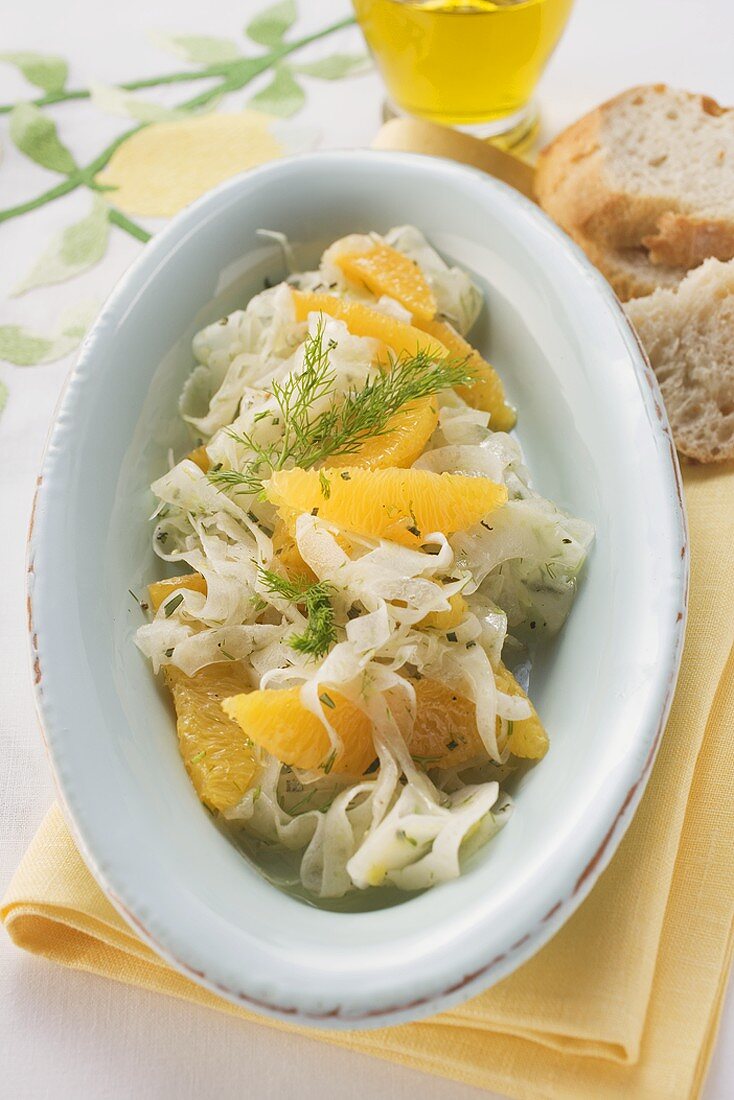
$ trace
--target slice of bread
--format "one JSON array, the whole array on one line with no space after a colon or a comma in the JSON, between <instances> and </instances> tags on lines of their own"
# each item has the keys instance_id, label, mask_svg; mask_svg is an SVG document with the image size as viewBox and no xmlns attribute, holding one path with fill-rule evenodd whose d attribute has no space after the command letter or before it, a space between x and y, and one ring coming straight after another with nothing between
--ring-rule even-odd
<instances>
[{"instance_id":1,"label":"slice of bread","mask_svg":"<svg viewBox=\"0 0 734 1100\"><path fill-rule=\"evenodd\" d=\"M658 288L675 288L687 273L684 267L670 267L652 264L644 247L614 250L602 247L584 239L577 240L591 261L604 275L611 284L620 300L625 302L631 299L651 294Z\"/></svg>"},{"instance_id":2,"label":"slice of bread","mask_svg":"<svg viewBox=\"0 0 734 1100\"><path fill-rule=\"evenodd\" d=\"M657 85L635 87L605 103L572 125L541 152L536 170L535 189L540 205L581 244L588 241L605 250L647 249L651 263L690 269L711 255L726 261L734 256L734 110L722 108L711 98Z\"/></svg>"},{"instance_id":3,"label":"slice of bread","mask_svg":"<svg viewBox=\"0 0 734 1100\"><path fill-rule=\"evenodd\" d=\"M718 462L734 459L734 260L726 263L710 259L685 277L676 289L659 289L649 296L629 301L625 308L647 352L661 388L677 447L680 453L703 463Z\"/></svg>"}]
</instances>

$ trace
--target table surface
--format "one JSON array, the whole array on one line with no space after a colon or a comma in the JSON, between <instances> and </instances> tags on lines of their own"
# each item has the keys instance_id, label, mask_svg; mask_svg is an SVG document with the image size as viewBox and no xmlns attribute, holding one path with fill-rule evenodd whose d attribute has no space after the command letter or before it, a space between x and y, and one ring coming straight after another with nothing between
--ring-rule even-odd
<instances>
[{"instance_id":1,"label":"table surface","mask_svg":"<svg viewBox=\"0 0 734 1100\"><path fill-rule=\"evenodd\" d=\"M12 1097L95 1098L219 1096L244 1089L264 1097L339 1098L410 1097L420 1093L423 1100L469 1100L487 1093L293 1036L244 1023L188 1004L57 967L19 952L0 934L0 1049L3 1053L3 1093ZM61 386L74 356L51 363L21 368L0 361L0 380L10 391L0 423L0 467L5 535L0 542L3 692L0 722L2 769L0 776L0 888L2 892L54 795L34 712L25 640L24 545L36 472ZM662 81L714 95L725 103L734 102L730 44L734 41L734 6L723 0L694 5L688 0L579 0L567 32L539 88L544 133L550 135L595 104L634 82ZM39 1L5 6L2 50L32 50L63 55L71 64L70 86L85 86L93 79L109 84L166 70L150 32L220 35L239 39L247 19L261 6L254 0L205 9L189 0L130 0L114 5L96 0ZM136 241L117 232L102 263L78 279L16 298L8 296L18 279L45 247L52 232L88 209L81 195L69 195L60 202L3 225L0 253L0 322L48 329L63 308L103 297L140 249ZM308 103L297 119L321 130L321 148L368 145L379 124L381 96L378 77L370 72L335 85L310 81ZM0 210L52 186L51 174L25 160L10 144L2 121L0 136L5 161L0 172ZM123 126L121 119L98 119L82 104L58 107L53 115L89 159ZM734 1094L734 998L730 996L705 1093L706 1100L724 1100ZM318 5L301 2L306 29L349 14L346 0L321 0ZM0 65L0 103L28 95L28 86L10 66ZM349 29L314 55L362 48L358 32Z\"/></svg>"}]
</instances>

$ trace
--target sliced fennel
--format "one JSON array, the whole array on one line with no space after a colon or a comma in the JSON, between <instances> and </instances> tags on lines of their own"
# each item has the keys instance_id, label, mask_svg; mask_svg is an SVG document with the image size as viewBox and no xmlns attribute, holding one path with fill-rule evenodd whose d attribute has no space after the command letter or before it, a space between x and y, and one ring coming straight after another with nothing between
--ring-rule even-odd
<instances>
[{"instance_id":1,"label":"sliced fennel","mask_svg":"<svg viewBox=\"0 0 734 1100\"><path fill-rule=\"evenodd\" d=\"M415 468L487 478L507 486L509 502L478 525L450 536L431 532L418 550L348 532L310 512L294 517L289 530L261 492L257 476L239 477L261 455L283 456L294 439L277 396L306 371L317 335L328 352L329 383L313 393L308 423L378 378L379 341L351 334L343 322L317 315L297 323L290 286L358 299L404 323L412 317L399 302L347 283L334 257L363 239L346 238L327 249L317 271L290 274L288 281L259 293L243 308L201 330L193 341L195 365L181 395L180 411L196 442L205 442L209 472L185 457L152 485L156 506L153 547L174 574L193 569L205 579L207 592L183 590L138 631L137 643L156 671L170 663L189 676L222 660L241 661L253 689L297 688L302 705L322 722L335 755L342 741L330 718L333 691L363 711L373 726L375 764L360 778L288 766L260 748L258 780L226 814L228 822L265 853L273 879L326 899L384 884L417 891L457 877L464 861L507 820L512 805L498 784L509 771L508 735L531 712L527 699L502 692L495 680L506 641L522 656L521 644L554 634L566 619L593 535L590 525L567 515L532 489L519 444L513 437L489 430L487 414L467 406L451 389L438 395L439 423ZM436 681L472 701L485 758L442 770L410 756L405 733L416 719L416 684L422 678ZM466 333L482 308L482 296L465 272L447 265L417 229L403 225L382 238L417 263L435 295L440 314ZM319 645L295 645L313 627L305 596L309 584L328 600L328 631ZM300 588L276 583L284 540L309 579ZM430 617L450 613L460 597L462 613L450 630L432 626Z\"/></svg>"}]
</instances>

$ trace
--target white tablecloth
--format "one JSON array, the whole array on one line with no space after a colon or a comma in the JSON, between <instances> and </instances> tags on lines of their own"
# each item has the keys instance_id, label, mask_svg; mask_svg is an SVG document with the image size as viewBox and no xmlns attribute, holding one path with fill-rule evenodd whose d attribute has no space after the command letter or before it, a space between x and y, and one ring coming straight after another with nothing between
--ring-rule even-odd
<instances>
[{"instance_id":1,"label":"white tablecloth","mask_svg":"<svg viewBox=\"0 0 734 1100\"><path fill-rule=\"evenodd\" d=\"M486 1093L222 1016L200 1008L53 966L19 952L0 934L0 1083L0 1095L11 1097L91 1098L105 1100L238 1095L369 1100L379 1097L468 1100ZM0 419L0 474L3 533L0 544L2 706L0 710L0 891L6 883L52 799L53 788L34 714L25 637L24 545L36 473L60 388L74 358L22 368L0 361L0 379L9 389L8 401ZM726 0L579 0L572 21L540 87L544 132L549 135L607 96L635 82L666 81L734 102L734 7ZM205 7L190 0L124 0L38 0L3 5L1 50L58 53L71 61L70 86L88 86L92 79L108 84L180 67L151 42L149 31L241 37L243 25L261 5L254 1ZM64 308L104 297L141 246L117 231L102 262L79 278L14 299L8 295L56 230L88 211L89 196L78 193L0 226L0 325L18 324L48 332ZM368 145L379 124L381 95L378 78L372 73L335 84L310 81L308 102L297 120L320 128L322 147ZM0 119L0 210L53 186L58 178L21 156L8 140L6 119ZM90 160L125 124L83 104L67 104L53 112L83 164ZM734 1010L731 996L705 1094L707 1100L727 1100L734 1095ZM346 0L302 1L304 28L320 26L349 13ZM0 65L0 103L29 95L28 85L10 66ZM348 29L317 53L360 50L359 32ZM176 102L169 89L161 99Z\"/></svg>"}]
</instances>

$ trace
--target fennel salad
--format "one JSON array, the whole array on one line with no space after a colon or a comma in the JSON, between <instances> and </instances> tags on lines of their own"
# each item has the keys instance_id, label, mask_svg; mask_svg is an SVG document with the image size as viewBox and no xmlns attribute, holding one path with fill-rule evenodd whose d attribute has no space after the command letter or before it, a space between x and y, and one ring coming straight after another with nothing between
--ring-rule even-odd
<instances>
[{"instance_id":1,"label":"fennel salad","mask_svg":"<svg viewBox=\"0 0 734 1100\"><path fill-rule=\"evenodd\" d=\"M194 337L195 366L180 398L180 412L192 432L192 449L151 485L155 498L153 547L170 575L149 585L150 619L137 631L137 644L171 692L181 755L199 799L238 836L273 882L325 900L385 884L413 892L450 880L507 820L513 807L503 785L512 773L543 758L549 738L527 693L528 644L557 632L568 614L593 533L589 523L566 514L533 490L513 428L516 418L498 374L465 339L483 306L483 295L463 270L448 266L417 229L404 225L385 234L349 235L328 247L316 271L297 272L287 240L281 241L292 275Z\"/></svg>"}]
</instances>

